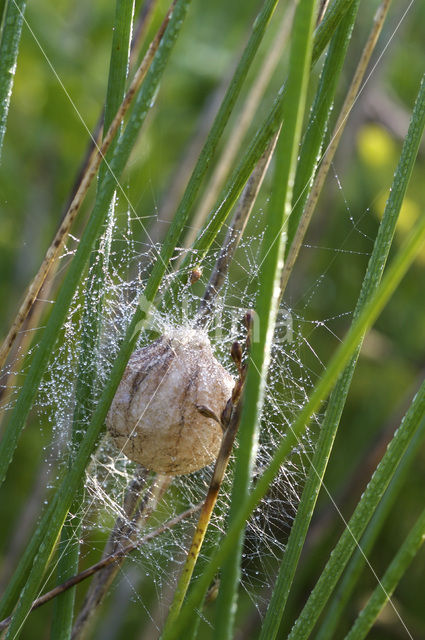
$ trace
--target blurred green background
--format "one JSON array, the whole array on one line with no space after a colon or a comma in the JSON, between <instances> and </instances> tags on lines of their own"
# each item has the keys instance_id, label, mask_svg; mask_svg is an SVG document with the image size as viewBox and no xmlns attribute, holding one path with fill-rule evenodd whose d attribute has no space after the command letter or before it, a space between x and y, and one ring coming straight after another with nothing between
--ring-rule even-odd
<instances>
[{"instance_id":1,"label":"blurred green background","mask_svg":"<svg viewBox=\"0 0 425 640\"><path fill-rule=\"evenodd\" d=\"M4 335L59 223L88 142L88 133L98 120L105 96L115 3L104 0L83 2L32 0L25 15L31 30L24 26L0 171L0 293L2 301L0 332ZM313 379L319 375L349 324L408 123L410 112L424 67L423 28L425 21L425 3L416 0L410 8L357 101L284 300L295 318L295 328L308 342L301 356ZM131 159L124 182L130 200L148 227L154 223L193 137L201 129L207 111L241 52L254 17L262 4L258 0L202 2L193 0L187 21L163 79L155 105ZM365 342L326 478L326 485L347 518L370 475L369 457L385 445L421 380L425 367L425 248ZM4 560L2 580L11 569L8 562L31 531L34 521L20 521L20 515L37 477L38 464L50 439L34 419L21 439L16 463L10 474L8 488L0 494L0 540ZM322 495L288 614L290 622L303 603L343 525L326 495ZM370 562L380 576L423 506L425 481L425 451L416 461L402 495ZM395 593L394 602L415 638L425 638L424 590L425 554L423 549ZM423 142L394 240L397 246L425 207L425 146ZM377 3L362 3L339 93L340 102L358 59ZM117 638L134 637L148 617L137 603L128 603ZM394 613L388 607L370 637L388 640L407 637ZM394 3L374 57L375 62L394 32L405 9L405 3ZM48 638L49 607L36 612L23 638ZM267 110L284 75L286 61L283 57L253 124L252 132ZM347 615L347 625L376 582L367 570ZM281 3L251 76L255 76L287 3ZM250 615L245 637L256 637L260 616L248 612L249 599L241 605L241 615ZM161 1L144 44L148 43L168 5ZM136 243L147 241L140 223L135 221L132 234ZM72 232L79 236L89 207L89 198ZM117 224L125 226L128 216L122 202ZM258 203L258 209L267 204L267 179ZM255 236L258 217L254 216L250 232ZM208 625L203 624L203 637L209 638Z\"/></svg>"}]
</instances>

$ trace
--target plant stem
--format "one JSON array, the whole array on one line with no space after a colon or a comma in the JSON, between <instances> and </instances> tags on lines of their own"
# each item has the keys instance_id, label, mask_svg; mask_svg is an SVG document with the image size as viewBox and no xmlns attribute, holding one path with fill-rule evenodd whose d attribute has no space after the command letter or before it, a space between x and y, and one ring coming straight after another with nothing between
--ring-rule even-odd
<instances>
[{"instance_id":1,"label":"plant stem","mask_svg":"<svg viewBox=\"0 0 425 640\"><path fill-rule=\"evenodd\" d=\"M130 522L118 519L104 551L104 558L107 558L126 546L127 541L137 535L137 531L144 525L159 503L172 480L172 476L158 475L144 497L138 510L136 511L137 502L141 492L131 491L126 496L131 498L126 509L126 516L133 517ZM114 563L110 563L97 573L90 586L81 609L76 619L72 632L72 640L76 640L84 635L88 626L125 560L126 554L121 554Z\"/></svg>"},{"instance_id":2,"label":"plant stem","mask_svg":"<svg viewBox=\"0 0 425 640\"><path fill-rule=\"evenodd\" d=\"M201 502L174 517L152 531L137 539L126 544L113 553L104 557L99 561L77 575L73 576L63 583L36 599L32 604L31 611L43 605L57 597L65 591L74 587L111 564L115 563L123 557L138 549L151 540L174 527L183 520L191 516L198 511L202 506ZM0 622L0 632L6 629L10 623L12 615Z\"/></svg>"},{"instance_id":3,"label":"plant stem","mask_svg":"<svg viewBox=\"0 0 425 640\"><path fill-rule=\"evenodd\" d=\"M46 367L59 330L62 325L73 296L89 258L95 242L101 232L108 206L116 187L117 180L123 171L140 129L152 104L155 93L170 53L169 38L164 36L171 32L175 40L177 33L169 26L174 24L171 18L158 48L142 88L137 97L128 123L118 142L114 156L109 166L109 172L102 183L97 201L63 283L27 375L17 402L0 445L0 483L4 480L9 465L13 457L19 436L37 391L39 382ZM173 16L177 13L174 6Z\"/></svg>"},{"instance_id":4,"label":"plant stem","mask_svg":"<svg viewBox=\"0 0 425 640\"><path fill-rule=\"evenodd\" d=\"M30 284L13 323L0 348L0 369L4 365L10 350L52 266L56 261L91 184L110 146L122 123L124 118L139 90L161 41L170 18L171 9L170 9L137 70L128 91L107 132L100 147L96 144L98 140L94 140L94 148L87 163L87 167L81 178L79 185L63 218L61 223L37 273ZM111 175L117 184L119 169L114 169Z\"/></svg>"},{"instance_id":5,"label":"plant stem","mask_svg":"<svg viewBox=\"0 0 425 640\"><path fill-rule=\"evenodd\" d=\"M241 415L241 405L240 401L233 410L229 424L225 431L210 483L207 495L202 507L197 526L194 533L191 545L187 554L185 564L181 573L163 631L164 635L172 628L177 618L191 580L192 576L209 524L225 474L239 426Z\"/></svg>"}]
</instances>

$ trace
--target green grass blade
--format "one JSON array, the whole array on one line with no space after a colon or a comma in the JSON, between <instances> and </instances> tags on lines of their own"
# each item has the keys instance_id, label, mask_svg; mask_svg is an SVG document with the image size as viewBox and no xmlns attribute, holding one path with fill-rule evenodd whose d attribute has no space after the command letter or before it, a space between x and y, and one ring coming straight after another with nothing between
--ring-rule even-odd
<instances>
[{"instance_id":1,"label":"green grass blade","mask_svg":"<svg viewBox=\"0 0 425 640\"><path fill-rule=\"evenodd\" d=\"M15 74L23 21L26 7L26 0L9 0L5 6L0 45L0 160L1 158L3 143L7 125L7 119Z\"/></svg>"},{"instance_id":2,"label":"green grass blade","mask_svg":"<svg viewBox=\"0 0 425 640\"><path fill-rule=\"evenodd\" d=\"M277 0L267 0L264 4L262 10L255 20L250 38L239 62L222 103L212 126L174 217L174 221L180 222L172 225L166 238L162 250L162 262L158 261L155 266L152 275L159 281L163 274L163 264L168 262L180 237L192 206L199 192L202 183L225 127L233 110L236 101L256 53L261 42L268 24L277 4ZM174 284L173 291L180 286L180 280ZM152 299L150 295L145 294L148 299ZM226 209L227 213L231 209Z\"/></svg>"},{"instance_id":3,"label":"green grass blade","mask_svg":"<svg viewBox=\"0 0 425 640\"><path fill-rule=\"evenodd\" d=\"M425 436L425 421L423 419L397 469L395 474L376 511L367 529L360 542L361 550L357 549L347 568L317 633L316 640L330 640L333 636L344 609L351 597L355 586L365 564L365 556L368 556L384 526L394 504L403 487L405 481L410 470L410 465L422 446Z\"/></svg>"},{"instance_id":4,"label":"green grass blade","mask_svg":"<svg viewBox=\"0 0 425 640\"><path fill-rule=\"evenodd\" d=\"M214 509L218 492L221 486L240 419L240 411L236 406L226 434L231 438L225 437L222 444L227 452L224 456L219 452L216 465L205 502L206 509L202 508L191 545L187 552L187 556L174 592L173 600L170 606L164 628L164 633L168 627L173 625L185 598L196 566L199 572L200 554ZM221 279L225 277L227 261L231 261L239 239L256 198L275 146L274 143L267 151L261 162L257 166L248 183L235 214L232 222L206 289L202 302L208 301L204 310L206 314L197 318L199 326L203 326L202 321L209 317L208 308L211 309L210 303L214 304L214 298L220 290L222 284Z\"/></svg>"},{"instance_id":5,"label":"green grass blade","mask_svg":"<svg viewBox=\"0 0 425 640\"><path fill-rule=\"evenodd\" d=\"M89 293L85 298L85 303L81 341L81 351L77 376L76 391L76 405L73 418L69 465L73 464L76 449L82 436L84 425L89 424L90 412L90 405L93 400L96 380L96 355L102 322L102 315L106 273L108 269L110 246L110 233L102 246L98 243L90 261L90 280L88 284ZM134 0L117 0L116 5L107 94L105 104L104 131L107 131L124 97L129 60L134 8ZM78 572L80 549L80 541L82 523L80 518L76 516L64 525L58 550L57 584L61 584ZM71 636L76 587L68 590L55 599L51 631L51 640L65 640ZM71 511L74 515L80 512L81 506L82 490L71 505ZM104 161L99 168L99 185L109 169ZM111 161L117 139L115 138L108 151L107 160ZM115 194L109 206L109 218L113 218Z\"/></svg>"},{"instance_id":6,"label":"green grass blade","mask_svg":"<svg viewBox=\"0 0 425 640\"><path fill-rule=\"evenodd\" d=\"M395 225L413 168L418 149L422 136L425 124L425 80L423 79L420 86L410 125L385 211L383 220L380 226L354 315L356 318L366 304L372 293L377 287L383 271L392 241ZM293 544L288 544L291 555L296 554L296 545L304 540L314 504L316 500L336 433L358 357L359 348L337 384L331 396L322 427L312 464L304 491L302 508L290 536L294 538Z\"/></svg>"},{"instance_id":7,"label":"green grass blade","mask_svg":"<svg viewBox=\"0 0 425 640\"><path fill-rule=\"evenodd\" d=\"M338 381L329 401L309 472L284 555L273 595L269 605L263 628L262 639L275 637L283 612L307 532L329 458L358 358L360 344L354 356ZM406 137L390 194L375 242L354 314L354 319L358 316L378 286L387 260L397 220L413 168L425 125L425 84L422 82L418 95L408 133Z\"/></svg>"},{"instance_id":8,"label":"green grass blade","mask_svg":"<svg viewBox=\"0 0 425 640\"><path fill-rule=\"evenodd\" d=\"M9 582L2 596L0 603L0 619L4 618L10 614L18 599L20 591L23 587L27 579L36 553L44 538L47 529L48 529L51 516L53 515L57 505L57 500L54 499L49 505L46 511L43 513L40 524L31 539L22 556L18 566Z\"/></svg>"},{"instance_id":9,"label":"green grass blade","mask_svg":"<svg viewBox=\"0 0 425 640\"><path fill-rule=\"evenodd\" d=\"M225 185L219 197L215 206L194 243L191 251L182 262L179 275L172 284L166 298L167 302L174 299L177 291L187 280L188 275L204 258L229 214L256 165L270 143L271 139L277 132L282 121L282 108L285 97L285 91L282 87L269 113L251 141L246 151ZM315 32L311 62L314 66L332 36L335 30L354 0L335 0L328 9L322 22Z\"/></svg>"},{"instance_id":10,"label":"green grass blade","mask_svg":"<svg viewBox=\"0 0 425 640\"><path fill-rule=\"evenodd\" d=\"M386 571L380 583L375 589L373 593L365 607L359 615L350 631L346 636L346 640L361 640L365 637L385 605L389 600L398 583L406 571L425 540L425 509L424 509Z\"/></svg>"},{"instance_id":11,"label":"green grass blade","mask_svg":"<svg viewBox=\"0 0 425 640\"><path fill-rule=\"evenodd\" d=\"M142 125L152 104L173 45L181 28L181 21L177 26L175 17L186 11L189 0L178 0L165 33L133 107L127 126L119 139L107 174L101 185L96 203L69 268L37 349L32 359L31 365L0 445L0 483L2 483L14 454L19 436L23 428L29 411L37 392L38 386L45 369L75 291L88 261L95 242L101 232L106 213L116 186L116 181L121 176Z\"/></svg>"},{"instance_id":12,"label":"green grass blade","mask_svg":"<svg viewBox=\"0 0 425 640\"><path fill-rule=\"evenodd\" d=\"M411 264L422 248L425 240L425 216L419 220L402 246L375 293L350 328L344 340L329 363L307 402L301 410L293 424L292 429L281 442L268 466L264 470L255 487L246 500L242 502L233 522L220 546L213 555L203 574L198 580L182 609L173 629L163 640L173 640L179 638L192 616L194 610L202 600L205 592L215 575L217 570L231 554L247 519L266 493L285 460L304 432L312 416L330 392L343 369L356 350L359 342L364 334L372 325L396 289ZM408 417L397 432L397 440L392 442L385 457L385 486L404 451L425 409L425 383L408 413ZM383 474L382 468L378 475L381 480ZM364 510L369 509L370 499ZM374 479L373 492L376 488L376 483Z\"/></svg>"},{"instance_id":13,"label":"green grass blade","mask_svg":"<svg viewBox=\"0 0 425 640\"><path fill-rule=\"evenodd\" d=\"M279 299L278 293L284 248L286 222L290 212L292 197L292 189L305 106L311 61L313 27L315 15L315 2L311 0L301 0L295 12L292 34L289 63L289 74L286 86L286 97L283 109L283 128L276 149L276 161L271 201L265 222L265 232L261 265L260 287L256 311L256 321L258 317L259 340L252 344L242 415L239 441L228 523L232 523L241 501L247 498L258 441L259 424L264 396L264 390L269 364ZM219 594L217 603L214 636L223 640L232 637L240 573L240 559L244 537L242 530L232 555L222 568Z\"/></svg>"},{"instance_id":14,"label":"green grass blade","mask_svg":"<svg viewBox=\"0 0 425 640\"><path fill-rule=\"evenodd\" d=\"M128 339L130 352L125 350L123 355L117 357L112 372L112 380L107 401L100 400L91 426L88 430L72 468L66 476L63 484L56 494L54 500L54 506L49 507L29 545L15 575L12 579L2 602L1 610L9 608L11 603L16 602L25 577L40 544L44 545L33 568L31 586L27 583L28 592L37 590L33 583L39 582L63 521L72 501L73 495L78 490L85 467L102 428L111 399L121 377L131 351L134 347L136 323L144 316L143 310L139 309L129 330ZM144 120L158 85L160 77L182 26L189 4L189 0L180 0L176 4L165 34L135 105L125 131L119 140L110 169L117 175L124 166L141 125ZM104 204L108 203L114 191L115 181L109 172L99 192L99 201L88 224L89 233L84 233L78 249L83 246L88 255L96 237ZM58 323L58 316L62 311L58 304L64 297L62 288L48 324L51 333L56 324L52 327L52 318ZM79 270L75 268L71 271L75 258L68 273L67 287L77 286ZM25 606L21 597L20 610L27 606L31 595L26 598ZM32 392L24 387L26 395ZM26 396L25 401L32 401ZM47 343L44 339L43 346Z\"/></svg>"},{"instance_id":15,"label":"green grass blade","mask_svg":"<svg viewBox=\"0 0 425 640\"><path fill-rule=\"evenodd\" d=\"M312 60L313 64L318 60L334 33L337 27L344 15L349 9L353 3L353 0L335 0L329 4L323 19L318 26L315 32L315 36L313 45Z\"/></svg>"},{"instance_id":16,"label":"green grass blade","mask_svg":"<svg viewBox=\"0 0 425 640\"><path fill-rule=\"evenodd\" d=\"M355 0L339 25L330 43L321 76L319 85L311 111L307 128L303 138L295 179L293 198L293 206L288 223L288 237L285 254L286 258L300 220L320 156L323 142L325 136L338 82L358 10L359 0Z\"/></svg>"}]
</instances>

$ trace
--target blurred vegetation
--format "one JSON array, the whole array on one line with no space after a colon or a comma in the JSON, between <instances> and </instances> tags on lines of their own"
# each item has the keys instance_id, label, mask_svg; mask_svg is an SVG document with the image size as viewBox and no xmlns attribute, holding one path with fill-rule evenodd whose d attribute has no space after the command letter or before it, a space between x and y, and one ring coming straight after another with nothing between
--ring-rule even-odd
<instances>
[{"instance_id":1,"label":"blurred vegetation","mask_svg":"<svg viewBox=\"0 0 425 640\"><path fill-rule=\"evenodd\" d=\"M102 108L106 87L114 3L103 0L80 2L38 0L29 4L26 16L33 34L24 26L0 172L0 295L3 302L0 331L6 333L27 284L34 274L60 220L88 142L88 135L76 111L92 131ZM301 357L314 378L318 376L348 326L407 127L409 115L424 67L423 28L425 21L425 3L414 2L356 103L286 295L286 303L295 317L295 328L308 342ZM129 164L124 182L138 215L152 226L174 175L209 106L239 55L260 2L251 0L242 3L223 0L207 3L194 0L184 29L162 81L156 104ZM370 476L364 462L385 432L387 440L417 388L425 370L425 248L365 342L326 478L326 484L346 518ZM1 491L0 540L4 552L28 493L37 476L38 464L50 437L36 423L29 426L22 437L8 491ZM325 493L321 498L311 538L290 603L289 620L298 612L343 525ZM383 570L411 526L423 502L425 479L425 451L416 461L403 494L370 561L378 573ZM423 549L397 590L394 602L416 638L425 637L425 618L423 608L425 553ZM398 225L396 246L425 209L425 147L423 143ZM375 3L362 3L348 59L348 67L356 65ZM406 637L389 608L372 633L375 640L388 640ZM138 603L128 603L118 638L135 637L144 615ZM24 638L47 638L50 611L48 606L34 613ZM388 42L405 8L394 2L377 51ZM352 603L351 617L376 583L367 570ZM287 61L283 59L263 101L270 106ZM145 41L149 41L168 5L162 0ZM260 61L279 21L280 10L261 49ZM246 630L246 637L255 637L260 618L255 616ZM140 223L133 228L135 241L146 240ZM77 237L83 225L86 204L73 232ZM257 207L264 205L268 197L266 180ZM126 224L127 214L122 202L118 224ZM90 564L93 545L99 545L98 534L85 561ZM148 607L156 591L143 595ZM202 638L209 638L208 625L202 625ZM266 107L262 106L255 123L259 123ZM44 50L54 68L54 74L43 54Z\"/></svg>"}]
</instances>

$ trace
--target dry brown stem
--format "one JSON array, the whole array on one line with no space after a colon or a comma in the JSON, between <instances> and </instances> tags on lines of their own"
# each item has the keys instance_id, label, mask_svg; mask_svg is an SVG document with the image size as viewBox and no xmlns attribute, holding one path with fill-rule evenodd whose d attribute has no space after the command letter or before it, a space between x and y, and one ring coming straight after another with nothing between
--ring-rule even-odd
<instances>
[{"instance_id":1,"label":"dry brown stem","mask_svg":"<svg viewBox=\"0 0 425 640\"><path fill-rule=\"evenodd\" d=\"M123 120L148 70L168 24L175 2L174 0L167 14L135 74L129 89L114 118L99 148L97 143L90 155L86 170L65 215L53 240L46 253L38 272L29 286L15 319L0 349L0 370L4 365L10 350L30 310L51 267L57 259L75 218L83 202L91 183L97 172L101 163Z\"/></svg>"},{"instance_id":2,"label":"dry brown stem","mask_svg":"<svg viewBox=\"0 0 425 640\"><path fill-rule=\"evenodd\" d=\"M157 506L172 480L171 476L158 475L149 490L142 499L139 506L135 509L138 496L137 491L126 492L127 504L126 509L132 517L130 521L119 518L105 547L104 554L104 560L114 555L116 556L113 561L109 561L96 573L74 625L71 636L73 640L83 637L88 628L89 624L121 567L127 553L139 544L135 538L140 527L144 525ZM129 549L123 554L123 549Z\"/></svg>"},{"instance_id":3,"label":"dry brown stem","mask_svg":"<svg viewBox=\"0 0 425 640\"><path fill-rule=\"evenodd\" d=\"M177 525L182 521L197 512L201 508L202 502L179 514L162 525L139 539L129 542L121 547L113 553L105 557L87 569L72 577L35 600L31 608L33 610L45 604L66 591L110 565L122 560L133 551L139 548L151 540ZM11 620L11 615L9 617L0 622L0 632L7 628Z\"/></svg>"},{"instance_id":4,"label":"dry brown stem","mask_svg":"<svg viewBox=\"0 0 425 640\"><path fill-rule=\"evenodd\" d=\"M342 107L329 144L322 157L320 165L293 240L281 274L280 295L282 296L285 290L294 265L322 189L349 115L358 97L359 90L371 57L382 29L391 0L383 0L376 13L374 23L364 48L359 62Z\"/></svg>"}]
</instances>

